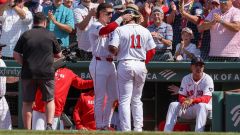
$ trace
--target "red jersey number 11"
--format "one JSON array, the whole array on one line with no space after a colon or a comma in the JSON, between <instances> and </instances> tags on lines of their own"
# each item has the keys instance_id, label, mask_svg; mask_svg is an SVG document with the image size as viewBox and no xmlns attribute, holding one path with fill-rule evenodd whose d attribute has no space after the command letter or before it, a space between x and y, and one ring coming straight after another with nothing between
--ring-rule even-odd
<instances>
[{"instance_id":1,"label":"red jersey number 11","mask_svg":"<svg viewBox=\"0 0 240 135\"><path fill-rule=\"evenodd\" d=\"M129 48L136 48L137 49L141 48L140 41L140 35L134 36L136 35L131 35L131 47ZM137 43L134 42L136 41ZM137 40L135 40L135 39L136 39Z\"/></svg>"}]
</instances>

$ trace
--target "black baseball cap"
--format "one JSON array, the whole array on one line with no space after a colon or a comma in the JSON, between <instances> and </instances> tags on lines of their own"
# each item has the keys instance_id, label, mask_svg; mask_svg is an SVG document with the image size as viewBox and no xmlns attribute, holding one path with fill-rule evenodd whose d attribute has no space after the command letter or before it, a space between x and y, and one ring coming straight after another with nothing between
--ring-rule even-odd
<instances>
[{"instance_id":1,"label":"black baseball cap","mask_svg":"<svg viewBox=\"0 0 240 135\"><path fill-rule=\"evenodd\" d=\"M5 44L1 44L0 42L0 47L5 47L6 45Z\"/></svg>"},{"instance_id":2,"label":"black baseball cap","mask_svg":"<svg viewBox=\"0 0 240 135\"><path fill-rule=\"evenodd\" d=\"M205 65L204 60L200 57L195 57L197 58L193 58L191 61L191 65L194 65L198 63Z\"/></svg>"}]
</instances>

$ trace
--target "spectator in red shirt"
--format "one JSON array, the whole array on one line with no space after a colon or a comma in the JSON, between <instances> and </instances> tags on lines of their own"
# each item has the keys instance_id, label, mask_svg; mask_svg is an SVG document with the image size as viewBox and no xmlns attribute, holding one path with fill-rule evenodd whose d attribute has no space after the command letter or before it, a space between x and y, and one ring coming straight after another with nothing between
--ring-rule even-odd
<instances>
[{"instance_id":1,"label":"spectator in red shirt","mask_svg":"<svg viewBox=\"0 0 240 135\"><path fill-rule=\"evenodd\" d=\"M65 104L69 90L70 86L72 86L78 89L84 89L93 88L93 81L91 80L84 80L79 77L69 69L62 67L64 68L59 68L55 73L55 94L54 92L55 100L54 98L55 104L55 116L53 122L52 127L54 130L59 129L58 124L60 121L60 117L64 109ZM44 130L46 125L45 118L44 119L45 107L45 103L41 100L42 96L42 95L39 89L38 91L35 99L35 104L33 108L32 128L34 130ZM58 60L60 64L59 66L61 67L61 60Z\"/></svg>"},{"instance_id":2,"label":"spectator in red shirt","mask_svg":"<svg viewBox=\"0 0 240 135\"><path fill-rule=\"evenodd\" d=\"M73 113L73 117L75 125L77 130L96 130L96 125L94 117L94 90L92 90L86 93L82 93L78 99L77 104L75 106Z\"/></svg>"}]
</instances>

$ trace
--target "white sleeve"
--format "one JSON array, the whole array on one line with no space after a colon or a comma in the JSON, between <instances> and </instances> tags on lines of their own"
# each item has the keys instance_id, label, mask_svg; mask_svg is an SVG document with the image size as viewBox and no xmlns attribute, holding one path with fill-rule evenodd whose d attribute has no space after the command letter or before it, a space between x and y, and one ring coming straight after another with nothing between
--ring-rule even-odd
<instances>
[{"instance_id":1,"label":"white sleeve","mask_svg":"<svg viewBox=\"0 0 240 135\"><path fill-rule=\"evenodd\" d=\"M148 38L147 45L146 49L147 51L155 48L156 46L156 45L150 32L148 32Z\"/></svg>"},{"instance_id":2,"label":"white sleeve","mask_svg":"<svg viewBox=\"0 0 240 135\"><path fill-rule=\"evenodd\" d=\"M99 36L99 32L103 26L101 23L97 22L95 23L93 23L90 28L89 31L89 37L95 36Z\"/></svg>"},{"instance_id":3,"label":"white sleeve","mask_svg":"<svg viewBox=\"0 0 240 135\"><path fill-rule=\"evenodd\" d=\"M186 80L187 82L186 77L184 77L181 83L181 85L178 93L182 95L187 96L187 84Z\"/></svg>"},{"instance_id":4,"label":"white sleeve","mask_svg":"<svg viewBox=\"0 0 240 135\"><path fill-rule=\"evenodd\" d=\"M120 43L120 32L118 28L116 28L110 35L109 41L109 45L110 45L114 46L118 48L118 47Z\"/></svg>"},{"instance_id":5,"label":"white sleeve","mask_svg":"<svg viewBox=\"0 0 240 135\"><path fill-rule=\"evenodd\" d=\"M214 90L214 86L213 79L209 76L207 76L204 84L205 86L203 89L203 95L207 95L212 96L212 94Z\"/></svg>"},{"instance_id":6,"label":"white sleeve","mask_svg":"<svg viewBox=\"0 0 240 135\"><path fill-rule=\"evenodd\" d=\"M81 9L77 8L73 10L74 14L74 22L75 24L79 23L83 21L83 17L81 11Z\"/></svg>"}]
</instances>

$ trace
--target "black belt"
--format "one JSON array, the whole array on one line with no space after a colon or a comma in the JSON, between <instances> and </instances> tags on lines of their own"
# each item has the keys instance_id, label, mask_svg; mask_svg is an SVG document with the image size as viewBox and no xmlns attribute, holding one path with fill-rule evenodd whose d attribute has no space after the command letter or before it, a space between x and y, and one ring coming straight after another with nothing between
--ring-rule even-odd
<instances>
[{"instance_id":1,"label":"black belt","mask_svg":"<svg viewBox=\"0 0 240 135\"><path fill-rule=\"evenodd\" d=\"M0 101L3 97L5 96L0 96Z\"/></svg>"},{"instance_id":2,"label":"black belt","mask_svg":"<svg viewBox=\"0 0 240 135\"><path fill-rule=\"evenodd\" d=\"M136 61L145 62L145 60L132 59L125 59L122 61L130 61L128 60L132 61Z\"/></svg>"}]
</instances>

